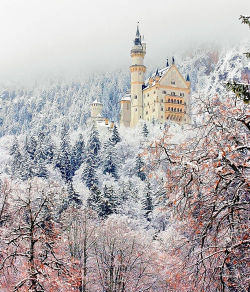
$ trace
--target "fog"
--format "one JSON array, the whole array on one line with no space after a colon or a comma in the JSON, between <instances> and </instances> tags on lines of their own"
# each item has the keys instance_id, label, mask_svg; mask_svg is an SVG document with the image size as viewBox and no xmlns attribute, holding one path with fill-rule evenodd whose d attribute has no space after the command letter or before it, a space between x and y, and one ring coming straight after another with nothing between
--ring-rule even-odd
<instances>
[{"instance_id":1,"label":"fog","mask_svg":"<svg viewBox=\"0 0 250 292\"><path fill-rule=\"evenodd\" d=\"M250 1L246 0L233 1L229 0L160 0L154 1L148 0L49 0L0 0L0 80L15 79L25 80L37 78L41 76L53 76L57 75L68 77L96 71L107 71L128 66L130 61L129 54L135 34L137 21L140 21L140 31L145 37L147 44L147 50L146 63L157 64L176 52L196 48L203 44L218 44L222 46L233 45L249 37L249 30L247 26L240 23L239 18L241 14L248 15L250 11Z\"/></svg>"}]
</instances>

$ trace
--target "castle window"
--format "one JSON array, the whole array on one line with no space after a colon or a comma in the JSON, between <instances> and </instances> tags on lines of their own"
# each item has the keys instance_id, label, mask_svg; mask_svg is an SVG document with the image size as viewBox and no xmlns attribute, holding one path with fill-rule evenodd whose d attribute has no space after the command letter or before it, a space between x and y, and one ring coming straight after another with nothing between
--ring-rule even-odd
<instances>
[{"instance_id":1,"label":"castle window","mask_svg":"<svg viewBox=\"0 0 250 292\"><path fill-rule=\"evenodd\" d=\"M174 108L175 113L176 112L176 108Z\"/></svg>"},{"instance_id":2,"label":"castle window","mask_svg":"<svg viewBox=\"0 0 250 292\"><path fill-rule=\"evenodd\" d=\"M171 81L171 84L174 85L175 85L175 81Z\"/></svg>"},{"instance_id":3,"label":"castle window","mask_svg":"<svg viewBox=\"0 0 250 292\"><path fill-rule=\"evenodd\" d=\"M134 98L137 99L137 95L136 94Z\"/></svg>"},{"instance_id":4,"label":"castle window","mask_svg":"<svg viewBox=\"0 0 250 292\"><path fill-rule=\"evenodd\" d=\"M179 108L177 108L177 112L179 112Z\"/></svg>"},{"instance_id":5,"label":"castle window","mask_svg":"<svg viewBox=\"0 0 250 292\"><path fill-rule=\"evenodd\" d=\"M177 100L177 104L179 104L179 100Z\"/></svg>"},{"instance_id":6,"label":"castle window","mask_svg":"<svg viewBox=\"0 0 250 292\"><path fill-rule=\"evenodd\" d=\"M161 108L161 112L162 111L165 109Z\"/></svg>"},{"instance_id":7,"label":"castle window","mask_svg":"<svg viewBox=\"0 0 250 292\"><path fill-rule=\"evenodd\" d=\"M169 104L170 103L170 99L168 99Z\"/></svg>"},{"instance_id":8,"label":"castle window","mask_svg":"<svg viewBox=\"0 0 250 292\"><path fill-rule=\"evenodd\" d=\"M186 105L186 102L184 102L184 105Z\"/></svg>"},{"instance_id":9,"label":"castle window","mask_svg":"<svg viewBox=\"0 0 250 292\"><path fill-rule=\"evenodd\" d=\"M180 104L182 104L182 100L180 100Z\"/></svg>"},{"instance_id":10,"label":"castle window","mask_svg":"<svg viewBox=\"0 0 250 292\"><path fill-rule=\"evenodd\" d=\"M137 108L135 108L136 113L137 112Z\"/></svg>"},{"instance_id":11,"label":"castle window","mask_svg":"<svg viewBox=\"0 0 250 292\"><path fill-rule=\"evenodd\" d=\"M174 96L175 96L175 92L171 92L171 95Z\"/></svg>"},{"instance_id":12,"label":"castle window","mask_svg":"<svg viewBox=\"0 0 250 292\"><path fill-rule=\"evenodd\" d=\"M170 111L170 107L168 107L168 111Z\"/></svg>"},{"instance_id":13,"label":"castle window","mask_svg":"<svg viewBox=\"0 0 250 292\"><path fill-rule=\"evenodd\" d=\"M148 111L146 111L146 115L148 115Z\"/></svg>"},{"instance_id":14,"label":"castle window","mask_svg":"<svg viewBox=\"0 0 250 292\"><path fill-rule=\"evenodd\" d=\"M172 106L171 111L173 111L173 107Z\"/></svg>"},{"instance_id":15,"label":"castle window","mask_svg":"<svg viewBox=\"0 0 250 292\"><path fill-rule=\"evenodd\" d=\"M166 91L162 91L163 94L166 94Z\"/></svg>"},{"instance_id":16,"label":"castle window","mask_svg":"<svg viewBox=\"0 0 250 292\"><path fill-rule=\"evenodd\" d=\"M157 91L154 91L154 95L156 92Z\"/></svg>"},{"instance_id":17,"label":"castle window","mask_svg":"<svg viewBox=\"0 0 250 292\"><path fill-rule=\"evenodd\" d=\"M146 95L149 96L149 93Z\"/></svg>"},{"instance_id":18,"label":"castle window","mask_svg":"<svg viewBox=\"0 0 250 292\"><path fill-rule=\"evenodd\" d=\"M180 93L180 96L183 97L184 97L184 93Z\"/></svg>"},{"instance_id":19,"label":"castle window","mask_svg":"<svg viewBox=\"0 0 250 292\"><path fill-rule=\"evenodd\" d=\"M173 103L173 99L171 99L171 103Z\"/></svg>"},{"instance_id":20,"label":"castle window","mask_svg":"<svg viewBox=\"0 0 250 292\"><path fill-rule=\"evenodd\" d=\"M180 112L182 112L182 109L180 109Z\"/></svg>"}]
</instances>

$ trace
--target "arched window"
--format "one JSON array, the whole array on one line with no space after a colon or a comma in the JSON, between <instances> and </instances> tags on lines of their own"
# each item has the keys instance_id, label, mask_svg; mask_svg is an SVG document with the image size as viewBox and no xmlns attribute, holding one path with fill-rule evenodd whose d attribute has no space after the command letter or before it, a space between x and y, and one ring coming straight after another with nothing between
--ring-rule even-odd
<instances>
[{"instance_id":1,"label":"arched window","mask_svg":"<svg viewBox=\"0 0 250 292\"><path fill-rule=\"evenodd\" d=\"M136 94L134 98L137 99L137 95Z\"/></svg>"}]
</instances>

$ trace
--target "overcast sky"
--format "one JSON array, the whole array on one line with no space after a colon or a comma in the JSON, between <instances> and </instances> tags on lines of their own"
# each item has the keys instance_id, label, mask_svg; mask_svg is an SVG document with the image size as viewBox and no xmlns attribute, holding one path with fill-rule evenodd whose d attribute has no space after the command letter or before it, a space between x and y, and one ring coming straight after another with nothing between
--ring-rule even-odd
<instances>
[{"instance_id":1,"label":"overcast sky","mask_svg":"<svg viewBox=\"0 0 250 292\"><path fill-rule=\"evenodd\" d=\"M196 46L203 43L217 42L221 44L233 44L249 37L249 30L246 25L242 25L238 19L241 14L250 15L250 0L244 0L109 0L0 0L0 78L32 78L41 74L73 75L77 73L98 71L107 71L116 68L122 68L129 65L129 53L135 33L137 21L140 21L140 29L147 42L147 57L146 62L161 63L172 52Z\"/></svg>"}]
</instances>

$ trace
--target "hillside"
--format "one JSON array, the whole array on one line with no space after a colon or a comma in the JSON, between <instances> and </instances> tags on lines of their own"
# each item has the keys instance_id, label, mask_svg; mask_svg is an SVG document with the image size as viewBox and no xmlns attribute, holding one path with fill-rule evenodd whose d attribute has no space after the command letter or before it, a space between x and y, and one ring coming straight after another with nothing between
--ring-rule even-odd
<instances>
[{"instance_id":1,"label":"hillside","mask_svg":"<svg viewBox=\"0 0 250 292\"><path fill-rule=\"evenodd\" d=\"M36 132L40 130L58 132L62 121L67 123L73 131L84 127L90 114L89 105L93 100L98 99L102 101L104 105L104 115L117 122L119 119L119 100L129 87L129 73L127 67L122 70L113 72L102 73L97 73L87 78L71 81L73 82L55 81L51 81L46 85L37 85L30 89L0 86L0 105L1 109L0 136L8 134L18 134L28 132ZM247 49L247 44L243 44L235 48L220 50L202 49L177 57L177 64L181 72L185 73L189 72L191 78L192 94L194 97L198 95L212 95L223 92L223 83L233 78L239 80L243 77L249 76L249 68L247 60L243 54ZM148 74L157 68L149 67Z\"/></svg>"}]
</instances>

